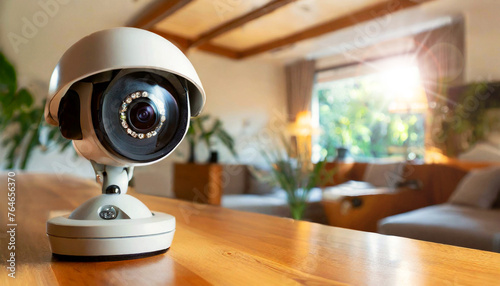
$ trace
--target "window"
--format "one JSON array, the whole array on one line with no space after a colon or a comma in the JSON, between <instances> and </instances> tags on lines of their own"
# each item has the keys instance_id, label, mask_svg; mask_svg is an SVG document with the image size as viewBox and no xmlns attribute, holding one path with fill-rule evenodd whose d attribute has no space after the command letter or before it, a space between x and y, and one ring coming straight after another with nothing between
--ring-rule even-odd
<instances>
[{"instance_id":1,"label":"window","mask_svg":"<svg viewBox=\"0 0 500 286\"><path fill-rule=\"evenodd\" d=\"M423 158L424 153L425 125L425 114L427 107L425 92L420 82L419 72L416 66L396 66L385 68L381 71L352 76L347 78L334 78L318 75L318 82L315 86L313 97L313 114L318 121L322 132L313 139L313 153L316 158L327 154L332 159L337 155L337 148L344 147L349 149L351 156L358 161L367 161L376 158L403 158L414 159Z\"/></svg>"}]
</instances>

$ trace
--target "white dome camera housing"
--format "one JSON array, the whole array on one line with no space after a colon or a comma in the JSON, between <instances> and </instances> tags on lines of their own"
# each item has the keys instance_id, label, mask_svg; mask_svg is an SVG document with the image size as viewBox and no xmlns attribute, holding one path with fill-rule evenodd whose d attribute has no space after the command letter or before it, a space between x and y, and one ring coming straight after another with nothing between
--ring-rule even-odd
<instances>
[{"instance_id":1,"label":"white dome camera housing","mask_svg":"<svg viewBox=\"0 0 500 286\"><path fill-rule=\"evenodd\" d=\"M170 246L175 228L175 218L167 214L153 213L138 200L126 194L129 181L132 177L134 166L151 164L165 158L180 144L188 129L190 117L198 115L205 104L205 93L196 72L190 62L182 52L166 39L149 31L133 28L115 28L94 33L78 41L65 52L52 74L45 112L46 122L59 127L63 137L72 140L77 152L92 162L98 180L102 185L102 194L86 202L68 216L58 217L48 221L47 230L53 254L63 258L120 259L165 252Z\"/></svg>"},{"instance_id":2,"label":"white dome camera housing","mask_svg":"<svg viewBox=\"0 0 500 286\"><path fill-rule=\"evenodd\" d=\"M164 158L178 146L187 130L190 115L196 116L200 113L205 101L204 90L193 66L181 51L164 38L151 32L133 28L117 28L97 32L82 39L69 48L61 58L52 75L45 112L46 121L53 125L59 125L63 136L72 140L78 153L95 163L117 166L129 166L150 164Z\"/></svg>"}]
</instances>

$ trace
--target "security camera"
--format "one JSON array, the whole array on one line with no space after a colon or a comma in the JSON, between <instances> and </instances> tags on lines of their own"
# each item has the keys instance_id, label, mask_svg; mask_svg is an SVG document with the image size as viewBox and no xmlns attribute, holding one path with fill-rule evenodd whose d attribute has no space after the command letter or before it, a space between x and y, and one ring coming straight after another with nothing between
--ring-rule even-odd
<instances>
[{"instance_id":1,"label":"security camera","mask_svg":"<svg viewBox=\"0 0 500 286\"><path fill-rule=\"evenodd\" d=\"M190 117L200 113L205 101L205 93L195 70L183 53L167 40L151 32L133 28L115 28L94 33L80 40L66 51L53 72L50 82L49 94L45 109L45 118L48 123L59 127L63 137L72 140L77 153L91 161L98 182L102 184L102 194L89 200L68 215L50 219L47 224L47 231L53 254L61 258L127 258L162 253L170 247L175 229L175 218L167 214L150 211L142 202L126 194L129 182L132 177L134 167L151 164L167 157L180 144L188 129Z\"/></svg>"}]
</instances>

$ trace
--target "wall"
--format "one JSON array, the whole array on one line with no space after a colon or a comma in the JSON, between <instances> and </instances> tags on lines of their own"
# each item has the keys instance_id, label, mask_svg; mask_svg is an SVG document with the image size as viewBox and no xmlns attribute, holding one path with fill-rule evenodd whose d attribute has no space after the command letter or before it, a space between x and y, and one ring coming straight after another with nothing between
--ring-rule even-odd
<instances>
[{"instance_id":1,"label":"wall","mask_svg":"<svg viewBox=\"0 0 500 286\"><path fill-rule=\"evenodd\" d=\"M487 5L470 9L464 12L466 19L466 82L474 82L483 80L500 81L500 70L497 63L500 63L500 34L498 30L498 17L500 10L500 1L484 0L477 2L487 2Z\"/></svg>"},{"instance_id":2,"label":"wall","mask_svg":"<svg viewBox=\"0 0 500 286\"><path fill-rule=\"evenodd\" d=\"M251 59L240 61L236 61L201 52L194 52L188 55L197 70L204 85L207 96L207 102L204 113L219 117L223 121L226 128L235 138L237 146L243 147L253 134L260 132L270 120L282 115L286 110L284 69L281 64L261 62ZM246 163L252 159L241 157L238 162ZM229 159L227 153L223 153L224 158Z\"/></svg>"}]
</instances>

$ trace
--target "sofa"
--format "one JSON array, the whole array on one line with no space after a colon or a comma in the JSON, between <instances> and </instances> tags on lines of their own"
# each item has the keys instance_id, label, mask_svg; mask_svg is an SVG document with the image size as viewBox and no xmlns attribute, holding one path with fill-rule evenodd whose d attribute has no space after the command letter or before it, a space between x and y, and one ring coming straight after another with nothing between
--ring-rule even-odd
<instances>
[{"instance_id":1,"label":"sofa","mask_svg":"<svg viewBox=\"0 0 500 286\"><path fill-rule=\"evenodd\" d=\"M500 208L492 209L482 209L446 203L426 207L409 212L392 216L382 219L379 223L378 232L382 234L399 236L433 242L491 251L500 252Z\"/></svg>"},{"instance_id":2,"label":"sofa","mask_svg":"<svg viewBox=\"0 0 500 286\"><path fill-rule=\"evenodd\" d=\"M430 168L427 179L429 184L433 185L431 196L435 204L408 212L387 217L378 222L378 232L382 234L399 236L416 239L483 250L500 252L500 167L488 167L470 170L461 166L441 166L437 165Z\"/></svg>"}]
</instances>

